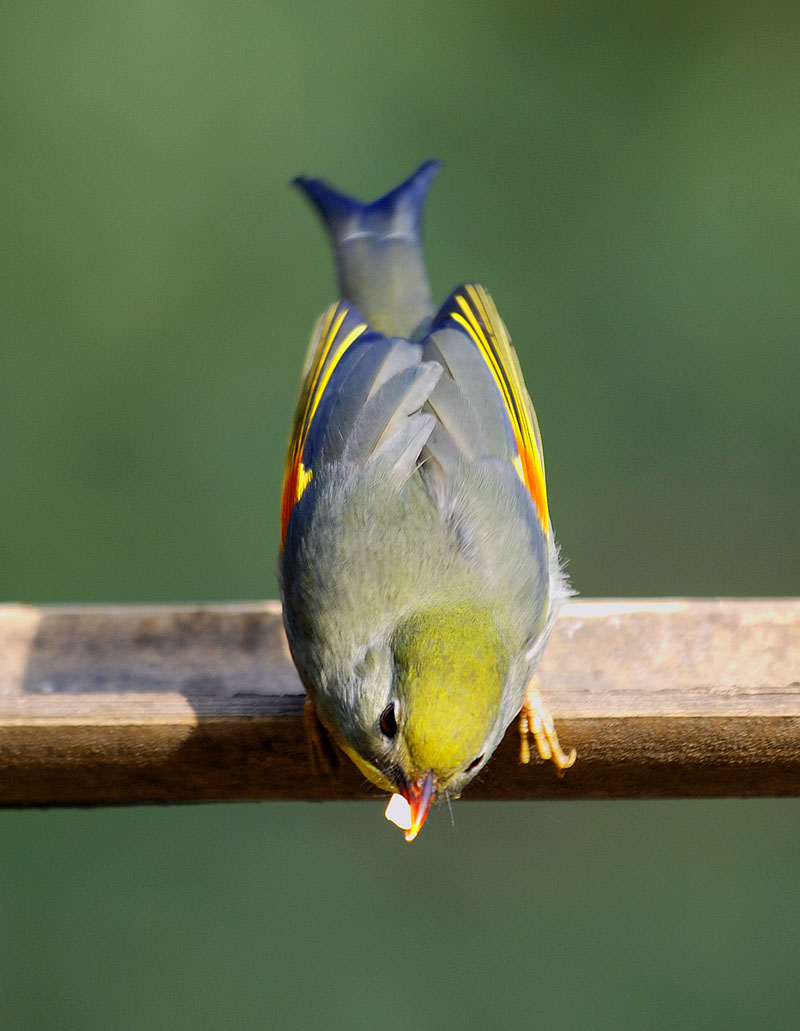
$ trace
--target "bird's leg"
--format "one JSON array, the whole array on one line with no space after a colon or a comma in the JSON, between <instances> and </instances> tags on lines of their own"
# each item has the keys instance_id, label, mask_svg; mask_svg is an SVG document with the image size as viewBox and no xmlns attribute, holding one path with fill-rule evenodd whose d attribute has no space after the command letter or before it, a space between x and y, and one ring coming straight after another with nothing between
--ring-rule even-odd
<instances>
[{"instance_id":1,"label":"bird's leg","mask_svg":"<svg viewBox=\"0 0 800 1031\"><path fill-rule=\"evenodd\" d=\"M573 747L568 754L563 751L560 745L552 716L538 691L539 679L538 675L534 675L528 685L519 718L519 727L521 740L520 757L522 763L528 764L530 760L529 734L534 737L540 757L545 760L552 760L561 776L563 770L572 766L576 759L576 751Z\"/></svg>"},{"instance_id":2,"label":"bird's leg","mask_svg":"<svg viewBox=\"0 0 800 1031\"><path fill-rule=\"evenodd\" d=\"M336 777L336 768L340 765L339 754L337 748L320 720L312 699L306 698L303 713L303 722L313 776L324 774L331 778Z\"/></svg>"}]
</instances>

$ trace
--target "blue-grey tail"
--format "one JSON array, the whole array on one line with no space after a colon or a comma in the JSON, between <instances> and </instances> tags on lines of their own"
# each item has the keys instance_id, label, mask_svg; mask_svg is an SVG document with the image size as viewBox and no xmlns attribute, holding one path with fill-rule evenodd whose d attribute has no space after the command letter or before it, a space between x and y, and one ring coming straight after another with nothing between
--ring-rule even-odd
<instances>
[{"instance_id":1,"label":"blue-grey tail","mask_svg":"<svg viewBox=\"0 0 800 1031\"><path fill-rule=\"evenodd\" d=\"M439 168L438 161L426 161L410 178L376 201L366 204L337 191L321 180L298 177L294 181L316 207L328 232L334 251L341 298L358 307L373 327L385 335L416 339L423 335L434 313L433 303L422 251L421 232L422 209L429 187Z\"/></svg>"}]
</instances>

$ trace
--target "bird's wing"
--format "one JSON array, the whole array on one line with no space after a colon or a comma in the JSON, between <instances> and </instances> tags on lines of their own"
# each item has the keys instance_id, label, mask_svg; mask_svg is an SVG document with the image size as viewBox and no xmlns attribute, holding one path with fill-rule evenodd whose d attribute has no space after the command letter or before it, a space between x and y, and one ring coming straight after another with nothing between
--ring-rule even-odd
<instances>
[{"instance_id":1,"label":"bird's wing","mask_svg":"<svg viewBox=\"0 0 800 1031\"><path fill-rule=\"evenodd\" d=\"M429 406L438 420L427 446L432 459L446 469L450 457L457 452L461 457L476 458L491 456L503 457L510 461L531 496L545 537L549 537L549 521L542 446L536 415L525 385L517 356L506 328L488 292L479 284L465 283L453 292L437 314L424 345L423 357L440 363L445 371L429 400Z\"/></svg>"},{"instance_id":2,"label":"bird's wing","mask_svg":"<svg viewBox=\"0 0 800 1031\"><path fill-rule=\"evenodd\" d=\"M324 466L342 460L359 466L378 456L390 462L402 481L411 474L435 421L433 416L419 413L440 376L441 368L435 363L422 361L422 346L399 338L388 338L371 329L357 308L342 301L329 307L319 319L312 335L296 407L283 481L281 539L283 546L292 511L317 472Z\"/></svg>"}]
</instances>

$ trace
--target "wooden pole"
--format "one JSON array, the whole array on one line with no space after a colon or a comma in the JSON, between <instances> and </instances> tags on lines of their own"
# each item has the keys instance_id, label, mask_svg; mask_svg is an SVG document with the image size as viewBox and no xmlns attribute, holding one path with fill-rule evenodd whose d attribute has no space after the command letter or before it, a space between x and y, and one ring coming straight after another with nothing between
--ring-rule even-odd
<instances>
[{"instance_id":1,"label":"wooden pole","mask_svg":"<svg viewBox=\"0 0 800 1031\"><path fill-rule=\"evenodd\" d=\"M0 605L0 806L65 805L260 799L318 799L374 797L376 792L348 762L332 776L312 774L302 724L303 692L287 650L277 602L241 604L43 607ZM578 762L560 780L550 764L520 765L514 725L483 775L467 789L468 798L626 798L800 795L800 599L676 600L576 600L567 605L549 644L541 670L542 690L555 716L562 744L578 748Z\"/></svg>"}]
</instances>

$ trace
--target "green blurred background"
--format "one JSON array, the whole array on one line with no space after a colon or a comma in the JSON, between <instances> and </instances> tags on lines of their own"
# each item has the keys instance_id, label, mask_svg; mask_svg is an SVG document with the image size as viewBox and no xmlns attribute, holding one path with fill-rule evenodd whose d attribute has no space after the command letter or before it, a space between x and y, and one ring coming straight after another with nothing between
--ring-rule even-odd
<instances>
[{"instance_id":1,"label":"green blurred background","mask_svg":"<svg viewBox=\"0 0 800 1031\"><path fill-rule=\"evenodd\" d=\"M795 4L454 3L156 2L2 4L0 8L0 126L3 169L0 388L0 599L39 602L273 598L282 453L307 336L319 310L335 296L331 263L320 226L287 184L297 173L322 175L357 195L376 197L432 155L445 162L426 211L426 247L437 297L468 276L488 285L514 337L544 432L553 518L576 586L583 595L795 595L800 584L798 454L800 183L800 8ZM12 1029L212 1029L278 1027L794 1028L800 1024L800 805L796 802L484 804L464 802L436 814L412 848L383 820L381 804L278 804L100 811L0 813L0 1027Z\"/></svg>"}]
</instances>

